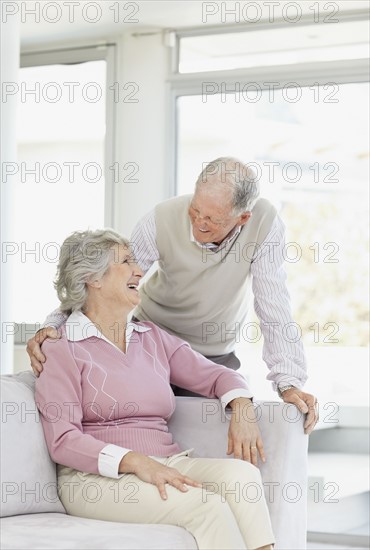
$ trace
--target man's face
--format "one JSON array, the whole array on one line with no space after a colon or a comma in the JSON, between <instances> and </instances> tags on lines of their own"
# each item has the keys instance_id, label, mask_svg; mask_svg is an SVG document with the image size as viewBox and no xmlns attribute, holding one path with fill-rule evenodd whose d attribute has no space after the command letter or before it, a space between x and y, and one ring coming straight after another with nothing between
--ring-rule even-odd
<instances>
[{"instance_id":1,"label":"man's face","mask_svg":"<svg viewBox=\"0 0 370 550\"><path fill-rule=\"evenodd\" d=\"M237 226L245 224L250 216L250 211L237 216L233 215L232 211L230 191L221 189L210 188L202 186L196 190L189 207L189 212L194 238L201 243L219 243Z\"/></svg>"}]
</instances>

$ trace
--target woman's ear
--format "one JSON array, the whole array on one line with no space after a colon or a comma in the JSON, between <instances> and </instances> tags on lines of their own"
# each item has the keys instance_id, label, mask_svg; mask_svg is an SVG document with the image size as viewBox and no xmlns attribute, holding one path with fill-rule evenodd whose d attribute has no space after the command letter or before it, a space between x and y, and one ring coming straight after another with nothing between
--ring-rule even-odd
<instances>
[{"instance_id":1,"label":"woman's ear","mask_svg":"<svg viewBox=\"0 0 370 550\"><path fill-rule=\"evenodd\" d=\"M86 281L86 285L93 288L101 288L101 281L100 279L96 279L94 280Z\"/></svg>"}]
</instances>

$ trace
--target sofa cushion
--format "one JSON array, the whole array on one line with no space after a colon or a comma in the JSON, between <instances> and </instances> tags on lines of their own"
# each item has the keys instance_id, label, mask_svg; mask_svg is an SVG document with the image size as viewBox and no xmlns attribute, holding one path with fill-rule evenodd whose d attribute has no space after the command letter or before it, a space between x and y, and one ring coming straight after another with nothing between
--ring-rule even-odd
<instances>
[{"instance_id":1,"label":"sofa cushion","mask_svg":"<svg viewBox=\"0 0 370 550\"><path fill-rule=\"evenodd\" d=\"M89 519L66 515L56 514L38 514L32 515L3 518L1 522L1 550L58 549L62 550L73 549L86 550L97 549L106 550L121 549L140 550L144 549L151 550L197 550L196 541L190 533L181 527L169 525L134 524L120 523Z\"/></svg>"},{"instance_id":2,"label":"sofa cushion","mask_svg":"<svg viewBox=\"0 0 370 550\"><path fill-rule=\"evenodd\" d=\"M19 514L29 514L45 512L53 512L66 513L61 503L57 494L56 467L49 456L38 411L34 399L34 384L35 378L32 372L25 371L16 375L1 375L1 503L0 508L1 516L11 516Z\"/></svg>"}]
</instances>

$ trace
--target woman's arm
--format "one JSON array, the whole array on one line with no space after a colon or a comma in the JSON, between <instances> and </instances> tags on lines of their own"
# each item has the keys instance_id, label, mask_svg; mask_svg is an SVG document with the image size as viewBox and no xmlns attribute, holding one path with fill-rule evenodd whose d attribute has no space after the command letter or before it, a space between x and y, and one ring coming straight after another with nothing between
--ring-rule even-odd
<instances>
[{"instance_id":1,"label":"woman's arm","mask_svg":"<svg viewBox=\"0 0 370 550\"><path fill-rule=\"evenodd\" d=\"M173 345L177 342L172 353L169 357L171 383L185 388L210 398L218 397L224 408L229 407L230 421L227 446L227 454L233 454L235 458L242 459L257 465L259 455L262 461L266 460L261 436L251 397L253 397L244 379L240 374L225 367L213 363L200 354L192 350L190 346L179 339L164 333L163 337L165 341L168 337Z\"/></svg>"},{"instance_id":2,"label":"woman's arm","mask_svg":"<svg viewBox=\"0 0 370 550\"><path fill-rule=\"evenodd\" d=\"M89 473L99 473L113 477L118 477L118 466L122 458L129 450L113 445L108 445L88 434L83 433L82 421L83 417L82 400L81 373L71 352L67 339L63 336L58 340L46 340L43 346L47 358L44 367L43 375L36 380L36 392L35 397L40 413L45 436L50 455L55 462ZM114 472L114 463L116 467Z\"/></svg>"},{"instance_id":3,"label":"woman's arm","mask_svg":"<svg viewBox=\"0 0 370 550\"><path fill-rule=\"evenodd\" d=\"M170 379L171 383L210 398L219 398L225 406L234 398L241 396L251 398L252 394L249 389L243 377L238 373L221 365L216 364L211 361L192 349L188 344L175 337L166 334L166 337L175 338L180 343L169 357L170 371ZM230 398L228 402L227 398L229 394Z\"/></svg>"}]
</instances>

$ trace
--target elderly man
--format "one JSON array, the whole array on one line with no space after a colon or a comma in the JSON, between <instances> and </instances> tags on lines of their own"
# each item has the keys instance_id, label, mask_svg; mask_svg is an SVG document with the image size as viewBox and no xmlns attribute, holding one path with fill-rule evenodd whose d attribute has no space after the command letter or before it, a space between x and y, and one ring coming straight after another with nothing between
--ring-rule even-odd
<instances>
[{"instance_id":1,"label":"elderly man","mask_svg":"<svg viewBox=\"0 0 370 550\"><path fill-rule=\"evenodd\" d=\"M176 197L161 203L138 223L133 232L131 243L138 263L145 273L158 260L158 269L141 287L141 303L134 312L136 319L152 321L167 331L188 341L192 348L215 362L236 370L241 365L234 352L236 340L246 318L251 282L254 296L255 310L259 318L264 339L263 357L269 369L268 378L285 402L294 404L306 415L305 432L310 434L317 421L316 398L301 389L307 378L304 354L301 342L289 335L289 327L293 326L283 266L284 226L274 207L266 199L258 199L259 191L254 173L238 159L224 156L208 164L201 173L197 181L194 195ZM41 331L29 341L27 347L35 373L41 372L44 358L39 346L47 335L56 337L56 333L50 327ZM54 312L45 323L57 327L65 320L60 313ZM185 395L178 389L177 394Z\"/></svg>"}]
</instances>

